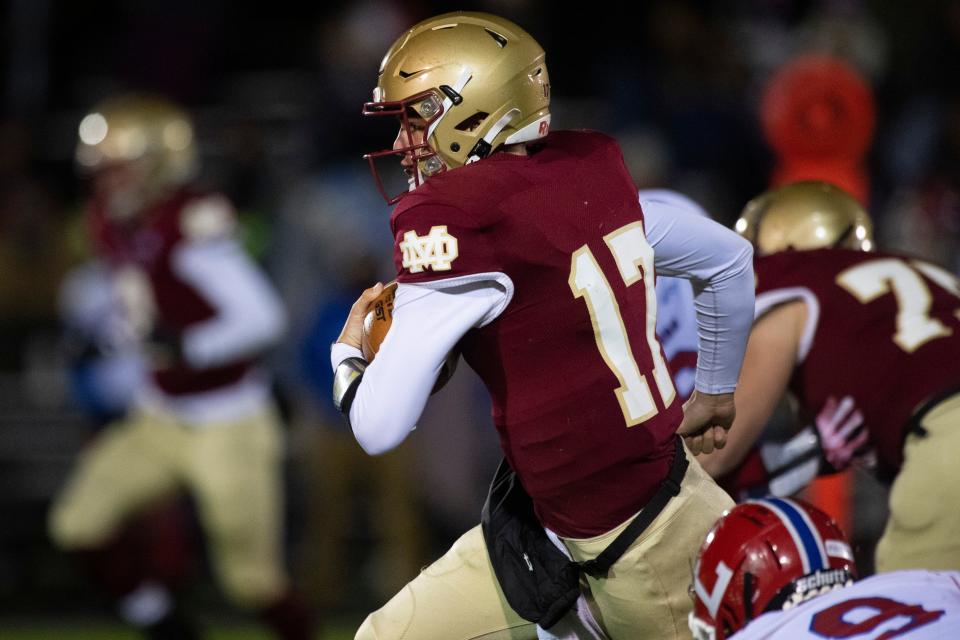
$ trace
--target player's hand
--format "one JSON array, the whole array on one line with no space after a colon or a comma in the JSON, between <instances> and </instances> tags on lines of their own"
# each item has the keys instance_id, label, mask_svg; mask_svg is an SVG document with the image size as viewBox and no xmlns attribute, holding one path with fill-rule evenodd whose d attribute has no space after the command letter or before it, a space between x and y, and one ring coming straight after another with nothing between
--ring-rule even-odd
<instances>
[{"instance_id":1,"label":"player's hand","mask_svg":"<svg viewBox=\"0 0 960 640\"><path fill-rule=\"evenodd\" d=\"M365 290L353 305L337 342L347 344L358 349L362 348L363 327L364 319L374 301L383 290L384 286L381 282Z\"/></svg>"},{"instance_id":2,"label":"player's hand","mask_svg":"<svg viewBox=\"0 0 960 640\"><path fill-rule=\"evenodd\" d=\"M856 407L854 399L850 396L843 397L840 401L831 396L827 400L816 417L814 423L818 432L823 455L827 463L836 471L844 470L857 458L867 453L869 433L865 427L863 414Z\"/></svg>"},{"instance_id":3,"label":"player's hand","mask_svg":"<svg viewBox=\"0 0 960 640\"><path fill-rule=\"evenodd\" d=\"M711 453L715 449L720 449L725 446L727 432L733 423L735 415L734 394L707 394L695 390L684 406L684 417L677 431L684 439L687 446L694 455Z\"/></svg>"}]
</instances>

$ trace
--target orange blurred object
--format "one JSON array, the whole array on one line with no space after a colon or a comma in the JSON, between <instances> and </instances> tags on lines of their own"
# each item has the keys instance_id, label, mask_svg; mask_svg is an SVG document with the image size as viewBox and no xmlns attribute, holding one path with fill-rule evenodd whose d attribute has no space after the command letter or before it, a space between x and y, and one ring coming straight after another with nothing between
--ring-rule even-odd
<instances>
[{"instance_id":1,"label":"orange blurred object","mask_svg":"<svg viewBox=\"0 0 960 640\"><path fill-rule=\"evenodd\" d=\"M803 180L823 180L840 186L865 203L869 192L869 180L863 163L874 134L876 117L873 93L867 81L859 72L843 61L826 55L810 54L793 59L775 73L764 90L760 108L761 121L766 138L777 155L777 165L772 178L772 186Z\"/></svg>"},{"instance_id":2,"label":"orange blurred object","mask_svg":"<svg viewBox=\"0 0 960 640\"><path fill-rule=\"evenodd\" d=\"M817 478L803 493L804 498L833 517L847 536L852 539L854 525L851 512L852 498L852 481L853 475L849 470L844 472Z\"/></svg>"}]
</instances>

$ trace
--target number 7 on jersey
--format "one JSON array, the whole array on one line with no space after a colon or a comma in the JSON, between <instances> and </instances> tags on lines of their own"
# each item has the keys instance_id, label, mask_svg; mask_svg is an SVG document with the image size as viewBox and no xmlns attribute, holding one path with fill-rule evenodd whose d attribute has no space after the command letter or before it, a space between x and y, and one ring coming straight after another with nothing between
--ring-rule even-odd
<instances>
[{"instance_id":1,"label":"number 7 on jersey","mask_svg":"<svg viewBox=\"0 0 960 640\"><path fill-rule=\"evenodd\" d=\"M589 312L598 349L605 362L621 384L614 392L621 407L628 427L642 423L657 414L658 410L645 374L641 372L635 360L621 312L613 291L589 247L585 244L572 254L569 285L575 297L584 299ZM663 359L655 331L657 305L654 284L654 253L645 236L641 222L637 221L622 227L603 237L612 254L624 283L629 286L641 281L645 289L646 309L646 340L654 365L652 373L664 407L671 405L676 393L667 365Z\"/></svg>"}]
</instances>

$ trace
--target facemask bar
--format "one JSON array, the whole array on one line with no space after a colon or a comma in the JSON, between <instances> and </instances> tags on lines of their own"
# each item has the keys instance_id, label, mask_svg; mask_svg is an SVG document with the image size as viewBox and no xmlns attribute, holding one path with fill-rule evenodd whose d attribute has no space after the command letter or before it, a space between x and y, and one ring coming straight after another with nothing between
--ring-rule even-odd
<instances>
[{"instance_id":1,"label":"facemask bar","mask_svg":"<svg viewBox=\"0 0 960 640\"><path fill-rule=\"evenodd\" d=\"M378 189L388 204L396 204L407 190L391 197L387 192L375 163L376 159L388 156L410 157L413 163L413 173L414 189L422 184L421 166L426 163L427 176L438 173L446 168L436 151L430 146L426 132L421 143L414 145L412 128L410 122L411 112L424 120L427 131L431 131L431 126L441 118L445 111L444 101L435 90L431 89L399 101L377 101L364 103L362 115L375 117L390 116L399 118L403 132L406 137L406 145L398 149L390 149L366 154L362 157L367 160ZM434 171L431 165L437 165Z\"/></svg>"}]
</instances>

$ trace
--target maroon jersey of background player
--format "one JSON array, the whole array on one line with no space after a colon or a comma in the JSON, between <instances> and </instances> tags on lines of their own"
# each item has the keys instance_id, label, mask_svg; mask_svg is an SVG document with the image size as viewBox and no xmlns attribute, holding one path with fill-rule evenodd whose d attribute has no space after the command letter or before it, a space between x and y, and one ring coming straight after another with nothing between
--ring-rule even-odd
<instances>
[{"instance_id":1,"label":"maroon jersey of background player","mask_svg":"<svg viewBox=\"0 0 960 640\"><path fill-rule=\"evenodd\" d=\"M958 281L945 270L917 258L886 253L867 253L844 249L826 249L811 251L787 251L755 259L758 313L773 304L793 299L806 300L808 320L790 387L805 410L811 414L824 405L828 397L852 396L862 413L884 471L897 472L902 464L902 447L912 414L927 401L960 385L960 321L956 314L960 307Z\"/></svg>"},{"instance_id":2,"label":"maroon jersey of background player","mask_svg":"<svg viewBox=\"0 0 960 640\"><path fill-rule=\"evenodd\" d=\"M94 201L89 212L89 222L97 253L115 268L136 267L146 276L154 302L155 329L176 336L182 335L188 328L215 317L215 309L196 288L177 274L172 257L178 245L185 240L183 219L192 204L213 198L232 216L233 208L220 196L181 189L174 195L153 205L136 221L113 221L102 206ZM244 360L201 370L194 369L181 359L167 366L155 368L152 373L155 384L167 394L178 395L207 391L238 382L251 369L252 361Z\"/></svg>"},{"instance_id":3,"label":"maroon jersey of background player","mask_svg":"<svg viewBox=\"0 0 960 640\"><path fill-rule=\"evenodd\" d=\"M582 537L604 533L631 517L648 501L669 467L683 410L671 385L666 407L652 380L654 364L647 337L647 296L644 284L626 285L603 236L631 224L642 224L643 218L634 187L616 143L598 132L553 132L526 157L503 153L434 177L403 198L390 219L398 248L410 232L424 238L439 224L457 240L457 256L449 270L406 270L400 249L394 253L401 284L502 272L511 278L515 293L505 310L493 323L467 333L460 345L464 357L486 384L493 400L493 418L506 456L532 498L541 522L563 536ZM588 305L571 290L571 258L585 242L614 294L638 370L648 378L658 413L630 427L614 391L621 385L599 350Z\"/></svg>"}]
</instances>

